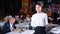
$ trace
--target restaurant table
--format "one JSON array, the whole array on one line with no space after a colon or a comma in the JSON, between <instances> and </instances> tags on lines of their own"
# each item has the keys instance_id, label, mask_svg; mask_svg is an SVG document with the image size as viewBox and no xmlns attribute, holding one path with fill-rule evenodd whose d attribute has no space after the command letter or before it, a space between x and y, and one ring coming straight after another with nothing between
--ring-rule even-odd
<instances>
[{"instance_id":1,"label":"restaurant table","mask_svg":"<svg viewBox=\"0 0 60 34\"><path fill-rule=\"evenodd\" d=\"M60 34L60 26L52 28L50 32L54 34Z\"/></svg>"},{"instance_id":2,"label":"restaurant table","mask_svg":"<svg viewBox=\"0 0 60 34\"><path fill-rule=\"evenodd\" d=\"M4 23L2 22L0 22L0 27L1 31L4 25Z\"/></svg>"},{"instance_id":3,"label":"restaurant table","mask_svg":"<svg viewBox=\"0 0 60 34\"><path fill-rule=\"evenodd\" d=\"M15 31L17 32L13 31L5 34L32 34L36 31L32 30L27 30L23 32L20 32L22 33Z\"/></svg>"},{"instance_id":4,"label":"restaurant table","mask_svg":"<svg viewBox=\"0 0 60 34\"><path fill-rule=\"evenodd\" d=\"M2 22L0 22L0 26L4 26L4 23Z\"/></svg>"}]
</instances>

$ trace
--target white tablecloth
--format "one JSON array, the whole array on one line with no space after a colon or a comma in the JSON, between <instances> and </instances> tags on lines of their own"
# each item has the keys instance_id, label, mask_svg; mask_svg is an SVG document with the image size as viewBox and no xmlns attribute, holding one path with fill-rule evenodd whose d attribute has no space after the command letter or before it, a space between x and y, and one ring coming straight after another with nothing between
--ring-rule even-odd
<instances>
[{"instance_id":1,"label":"white tablecloth","mask_svg":"<svg viewBox=\"0 0 60 34\"><path fill-rule=\"evenodd\" d=\"M58 21L60 18L59 16L57 19Z\"/></svg>"},{"instance_id":2,"label":"white tablecloth","mask_svg":"<svg viewBox=\"0 0 60 34\"><path fill-rule=\"evenodd\" d=\"M57 27L53 28L52 28L50 32L54 33L55 34L60 34L60 26Z\"/></svg>"},{"instance_id":3,"label":"white tablecloth","mask_svg":"<svg viewBox=\"0 0 60 34\"><path fill-rule=\"evenodd\" d=\"M3 21L2 24L0 21L0 26L4 26L4 25Z\"/></svg>"},{"instance_id":4,"label":"white tablecloth","mask_svg":"<svg viewBox=\"0 0 60 34\"><path fill-rule=\"evenodd\" d=\"M12 31L13 32L6 33L9 34L32 34L36 31L32 30L27 30L21 33Z\"/></svg>"}]
</instances>

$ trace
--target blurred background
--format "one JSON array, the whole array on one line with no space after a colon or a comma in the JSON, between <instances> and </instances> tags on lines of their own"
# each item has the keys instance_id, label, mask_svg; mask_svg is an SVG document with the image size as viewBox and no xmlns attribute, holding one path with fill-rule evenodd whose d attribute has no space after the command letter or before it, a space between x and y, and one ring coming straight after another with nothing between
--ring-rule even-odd
<instances>
[{"instance_id":1,"label":"blurred background","mask_svg":"<svg viewBox=\"0 0 60 34\"><path fill-rule=\"evenodd\" d=\"M60 11L60 0L0 0L0 20L4 18L5 16L9 15L16 16L14 15L19 15L20 16L22 14L29 14L30 16L35 13L36 13L35 8L35 3L38 1L42 4L43 8L43 10L42 11L47 13L49 17L51 17L55 19L55 18L59 17Z\"/></svg>"},{"instance_id":2,"label":"blurred background","mask_svg":"<svg viewBox=\"0 0 60 34\"><path fill-rule=\"evenodd\" d=\"M48 21L50 24L57 24L60 25L60 0L0 0L0 23L2 21L2 22L5 22L8 21L8 18L7 17L11 18L12 16L15 17L16 20L17 20L18 22L22 21L21 22L23 22L25 21L28 22L29 21L30 22L30 20L29 19L27 19L27 16L28 18L31 18L32 15L36 13L36 10L35 10L35 4L36 4L36 2L40 2L42 6L42 10L43 12L47 13L48 16ZM23 20L21 21L21 19ZM2 28L1 26L0 28ZM27 20L24 19L27 19ZM30 26L30 23L29 23ZM56 25L53 25L56 26ZM51 29L51 26L50 29ZM1 31L2 34L2 31ZM17 16L17 17L16 16ZM19 17L19 18L18 18ZM3 23L2 23L3 24Z\"/></svg>"}]
</instances>

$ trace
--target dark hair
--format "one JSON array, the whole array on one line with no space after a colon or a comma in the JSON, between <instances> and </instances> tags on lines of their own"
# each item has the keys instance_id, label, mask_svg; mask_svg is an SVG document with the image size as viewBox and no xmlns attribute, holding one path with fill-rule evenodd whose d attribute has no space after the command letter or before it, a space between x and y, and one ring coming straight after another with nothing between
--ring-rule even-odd
<instances>
[{"instance_id":1,"label":"dark hair","mask_svg":"<svg viewBox=\"0 0 60 34\"><path fill-rule=\"evenodd\" d=\"M36 5L42 6L41 5L41 3L37 2L36 1Z\"/></svg>"}]
</instances>

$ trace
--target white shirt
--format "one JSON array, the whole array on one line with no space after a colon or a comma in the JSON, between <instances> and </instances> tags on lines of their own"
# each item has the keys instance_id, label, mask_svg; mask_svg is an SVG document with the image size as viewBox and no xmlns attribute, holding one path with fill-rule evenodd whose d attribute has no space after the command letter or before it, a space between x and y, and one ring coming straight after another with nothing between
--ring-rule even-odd
<instances>
[{"instance_id":1,"label":"white shirt","mask_svg":"<svg viewBox=\"0 0 60 34\"><path fill-rule=\"evenodd\" d=\"M42 13L37 13L32 16L31 21L31 25L32 27L43 26L48 25L48 21L47 14L40 12Z\"/></svg>"},{"instance_id":2,"label":"white shirt","mask_svg":"<svg viewBox=\"0 0 60 34\"><path fill-rule=\"evenodd\" d=\"M10 23L10 28L12 28L13 28L13 24ZM12 29L10 30L13 31Z\"/></svg>"}]
</instances>

